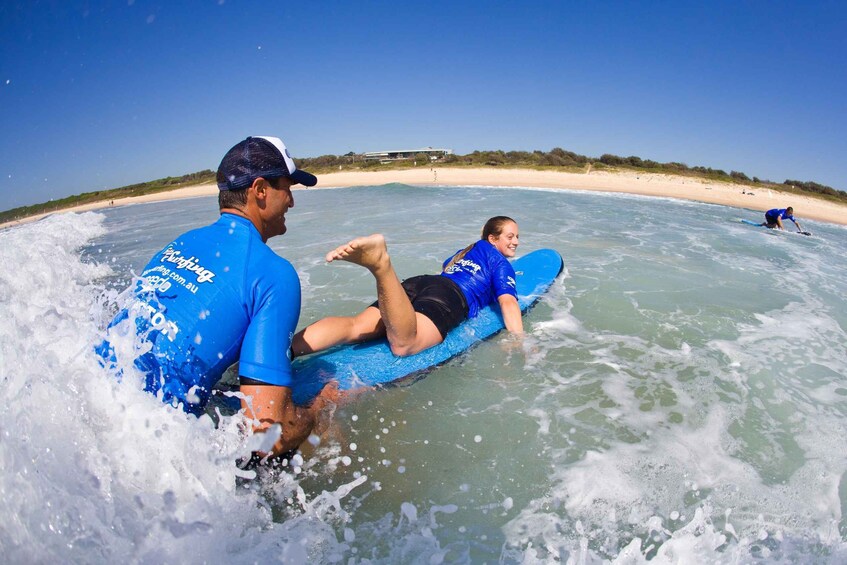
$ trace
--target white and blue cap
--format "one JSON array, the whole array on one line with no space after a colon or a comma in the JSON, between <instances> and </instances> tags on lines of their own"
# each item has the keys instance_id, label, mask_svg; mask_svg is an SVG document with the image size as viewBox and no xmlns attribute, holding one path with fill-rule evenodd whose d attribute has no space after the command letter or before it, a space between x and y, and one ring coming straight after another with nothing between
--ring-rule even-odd
<instances>
[{"instance_id":1,"label":"white and blue cap","mask_svg":"<svg viewBox=\"0 0 847 565\"><path fill-rule=\"evenodd\" d=\"M230 149L220 163L216 177L218 188L222 190L239 190L247 188L259 177L268 178L286 177L297 183L307 186L314 186L317 182L317 178L313 175L297 168L282 140L277 137L263 136L252 136L240 142Z\"/></svg>"}]
</instances>

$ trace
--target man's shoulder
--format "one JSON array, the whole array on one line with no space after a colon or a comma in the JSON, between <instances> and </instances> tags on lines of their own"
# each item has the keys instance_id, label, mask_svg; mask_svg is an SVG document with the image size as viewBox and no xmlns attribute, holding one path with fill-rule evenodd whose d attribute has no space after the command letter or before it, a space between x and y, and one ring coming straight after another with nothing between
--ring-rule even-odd
<instances>
[{"instance_id":1,"label":"man's shoulder","mask_svg":"<svg viewBox=\"0 0 847 565\"><path fill-rule=\"evenodd\" d=\"M186 231L174 239L174 244L179 244L185 242L201 240L205 242L212 242L219 239L221 243L235 243L238 239L237 234L230 229L227 234L227 227L221 223L221 219L211 224L194 228Z\"/></svg>"},{"instance_id":2,"label":"man's shoulder","mask_svg":"<svg viewBox=\"0 0 847 565\"><path fill-rule=\"evenodd\" d=\"M247 267L255 276L269 276L272 280L276 278L287 277L297 277L296 271L292 264L286 259L278 254L265 243L260 240L256 241L252 241Z\"/></svg>"}]
</instances>

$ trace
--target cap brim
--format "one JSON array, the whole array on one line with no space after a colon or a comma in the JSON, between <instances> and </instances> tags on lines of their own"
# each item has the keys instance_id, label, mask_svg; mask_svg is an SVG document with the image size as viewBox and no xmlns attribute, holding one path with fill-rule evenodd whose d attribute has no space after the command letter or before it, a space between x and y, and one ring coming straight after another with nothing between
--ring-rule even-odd
<instances>
[{"instance_id":1,"label":"cap brim","mask_svg":"<svg viewBox=\"0 0 847 565\"><path fill-rule=\"evenodd\" d=\"M317 178L313 175L303 170L297 169L293 173L289 175L290 178L300 184L311 187L317 185Z\"/></svg>"}]
</instances>

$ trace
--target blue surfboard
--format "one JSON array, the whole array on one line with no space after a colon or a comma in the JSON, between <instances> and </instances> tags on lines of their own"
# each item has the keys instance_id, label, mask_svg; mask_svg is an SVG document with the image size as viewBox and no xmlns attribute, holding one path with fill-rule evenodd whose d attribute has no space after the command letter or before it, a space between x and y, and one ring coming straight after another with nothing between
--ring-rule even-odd
<instances>
[{"instance_id":1,"label":"blue surfboard","mask_svg":"<svg viewBox=\"0 0 847 565\"><path fill-rule=\"evenodd\" d=\"M800 231L794 232L789 230L785 230L771 229L775 233L796 233L807 236L812 236L811 232L805 231ZM741 219L740 221L745 224L758 227L766 227L760 222L756 222L745 219Z\"/></svg>"},{"instance_id":2,"label":"blue surfboard","mask_svg":"<svg viewBox=\"0 0 847 565\"><path fill-rule=\"evenodd\" d=\"M398 357L391 353L387 341L383 339L352 345L341 346L319 353L296 359L293 363L294 376L293 397L296 404L306 404L331 380L337 380L342 391L364 386L380 386L396 381L438 365L463 352L478 342L494 335L505 327L498 305L484 307L475 318L466 320L448 334L441 344L414 355L406 357ZM516 288L521 311L526 312L547 290L563 270L563 261L561 255L553 249L540 249L523 256L512 263L516 273Z\"/></svg>"}]
</instances>

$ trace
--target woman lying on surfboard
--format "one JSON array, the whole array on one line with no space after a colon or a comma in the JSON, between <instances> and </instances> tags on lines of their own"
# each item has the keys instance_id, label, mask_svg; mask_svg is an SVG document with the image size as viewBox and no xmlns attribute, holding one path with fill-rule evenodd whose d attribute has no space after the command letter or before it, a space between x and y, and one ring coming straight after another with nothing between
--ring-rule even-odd
<instances>
[{"instance_id":1,"label":"woman lying on surfboard","mask_svg":"<svg viewBox=\"0 0 847 565\"><path fill-rule=\"evenodd\" d=\"M505 216L495 216L486 222L480 239L446 260L440 275L419 275L401 282L393 269L384 236L379 234L356 238L326 254L326 261L343 260L366 267L375 276L378 300L356 316L323 318L297 333L291 342L294 356L309 354L338 345L371 340L386 336L393 354L400 356L412 355L441 343L449 331L466 319L476 316L480 309L496 301L500 306L505 326L511 333L523 333L522 318L515 291L515 272L507 258L514 257L519 243L519 231L515 220Z\"/></svg>"}]
</instances>

